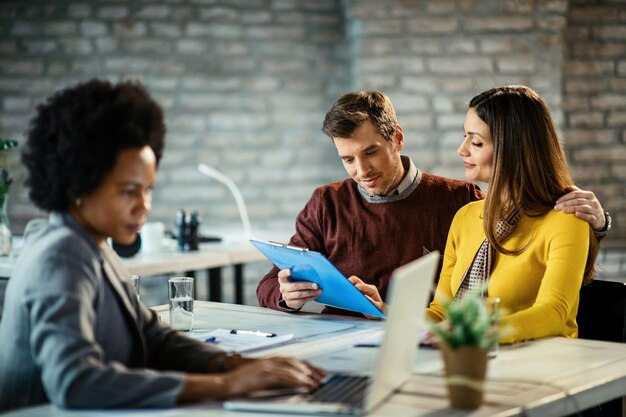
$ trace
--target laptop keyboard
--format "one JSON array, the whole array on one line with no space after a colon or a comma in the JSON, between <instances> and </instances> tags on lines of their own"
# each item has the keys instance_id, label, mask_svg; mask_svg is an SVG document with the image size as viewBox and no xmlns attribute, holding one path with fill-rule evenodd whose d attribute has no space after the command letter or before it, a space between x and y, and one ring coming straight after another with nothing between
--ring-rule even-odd
<instances>
[{"instance_id":1,"label":"laptop keyboard","mask_svg":"<svg viewBox=\"0 0 626 417\"><path fill-rule=\"evenodd\" d=\"M331 376L327 382L314 392L312 394L312 402L333 403L342 403L357 407L361 406L364 400L366 389L369 383L369 377L365 376L343 375L336 374Z\"/></svg>"}]
</instances>

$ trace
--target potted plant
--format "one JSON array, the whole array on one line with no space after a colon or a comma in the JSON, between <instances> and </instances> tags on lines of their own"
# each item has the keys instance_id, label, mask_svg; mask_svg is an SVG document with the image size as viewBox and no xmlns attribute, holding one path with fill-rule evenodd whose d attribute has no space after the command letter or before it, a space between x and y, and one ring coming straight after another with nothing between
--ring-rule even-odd
<instances>
[{"instance_id":1,"label":"potted plant","mask_svg":"<svg viewBox=\"0 0 626 417\"><path fill-rule=\"evenodd\" d=\"M438 340L444 361L445 375L451 407L473 409L478 407L482 404L483 394L483 385L487 370L488 352L496 346L498 338L497 325L497 308L490 312L485 299L476 293L468 293L461 299L444 303L444 309L447 318L446 322L431 325L431 329Z\"/></svg>"},{"instance_id":2,"label":"potted plant","mask_svg":"<svg viewBox=\"0 0 626 417\"><path fill-rule=\"evenodd\" d=\"M13 180L9 174L8 170L3 167L0 170L0 256L5 256L10 254L12 249L11 242L11 234L7 212L7 203L10 186ZM0 138L0 152L13 148L17 146L17 141Z\"/></svg>"}]
</instances>

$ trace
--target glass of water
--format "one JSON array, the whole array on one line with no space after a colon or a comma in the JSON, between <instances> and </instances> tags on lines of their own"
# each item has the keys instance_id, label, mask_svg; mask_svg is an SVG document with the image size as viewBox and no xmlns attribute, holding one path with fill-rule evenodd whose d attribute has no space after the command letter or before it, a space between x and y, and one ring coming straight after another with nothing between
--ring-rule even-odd
<instances>
[{"instance_id":1,"label":"glass of water","mask_svg":"<svg viewBox=\"0 0 626 417\"><path fill-rule=\"evenodd\" d=\"M486 297L486 305L490 320L491 330L492 334L495 338L495 342L491 349L490 349L488 353L488 357L495 358L499 349L498 335L498 331L500 315L500 297Z\"/></svg>"},{"instance_id":2,"label":"glass of water","mask_svg":"<svg viewBox=\"0 0 626 417\"><path fill-rule=\"evenodd\" d=\"M193 327L193 302L194 296L193 292L194 288L194 279L190 277L173 277L168 279L169 308L170 316L170 326L177 330L191 331Z\"/></svg>"}]
</instances>

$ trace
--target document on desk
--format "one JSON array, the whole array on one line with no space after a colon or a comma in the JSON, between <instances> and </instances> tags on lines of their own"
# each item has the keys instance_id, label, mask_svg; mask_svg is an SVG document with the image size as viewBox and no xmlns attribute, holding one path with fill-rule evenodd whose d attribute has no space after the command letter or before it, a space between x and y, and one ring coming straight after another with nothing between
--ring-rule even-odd
<instances>
[{"instance_id":1,"label":"document on desk","mask_svg":"<svg viewBox=\"0 0 626 417\"><path fill-rule=\"evenodd\" d=\"M267 336L265 333L253 331L234 331L230 329L224 329L220 328L209 332L199 333L192 333L190 336L203 342L212 343L224 351L236 353L249 353L251 352L287 344L295 340L293 334Z\"/></svg>"},{"instance_id":2,"label":"document on desk","mask_svg":"<svg viewBox=\"0 0 626 417\"><path fill-rule=\"evenodd\" d=\"M280 269L291 269L291 279L295 281L307 281L317 283L323 293L315 300L323 304L339 308L366 314L381 318L385 318L384 314L369 300L322 254L318 252L274 242L251 239L250 242Z\"/></svg>"}]
</instances>

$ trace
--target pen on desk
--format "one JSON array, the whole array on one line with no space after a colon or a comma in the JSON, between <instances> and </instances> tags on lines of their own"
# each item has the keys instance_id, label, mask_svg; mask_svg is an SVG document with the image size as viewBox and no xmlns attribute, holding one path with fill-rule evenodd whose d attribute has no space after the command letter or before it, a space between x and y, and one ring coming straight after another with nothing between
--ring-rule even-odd
<instances>
[{"instance_id":1,"label":"pen on desk","mask_svg":"<svg viewBox=\"0 0 626 417\"><path fill-rule=\"evenodd\" d=\"M376 348L380 347L380 344L374 343L358 343L354 345L354 347L367 348ZM420 348L427 349L439 349L437 345L431 344L419 343L418 347Z\"/></svg>"},{"instance_id":2,"label":"pen on desk","mask_svg":"<svg viewBox=\"0 0 626 417\"><path fill-rule=\"evenodd\" d=\"M215 336L211 336L213 337L210 337L206 339L205 338L205 343L217 343L217 340Z\"/></svg>"},{"instance_id":3,"label":"pen on desk","mask_svg":"<svg viewBox=\"0 0 626 417\"><path fill-rule=\"evenodd\" d=\"M376 348L380 347L380 344L368 343L357 343L359 344L355 344L354 347L369 348Z\"/></svg>"},{"instance_id":4,"label":"pen on desk","mask_svg":"<svg viewBox=\"0 0 626 417\"><path fill-rule=\"evenodd\" d=\"M258 331L242 330L238 330L234 329L229 332L232 334L247 335L251 335L265 337L274 337L277 335L274 333L270 333Z\"/></svg>"}]
</instances>

